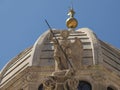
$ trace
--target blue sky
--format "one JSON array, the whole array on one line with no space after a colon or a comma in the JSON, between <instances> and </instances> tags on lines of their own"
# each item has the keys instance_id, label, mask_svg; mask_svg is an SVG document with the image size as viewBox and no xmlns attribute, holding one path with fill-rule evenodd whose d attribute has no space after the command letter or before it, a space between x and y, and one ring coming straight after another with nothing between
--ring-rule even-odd
<instances>
[{"instance_id":1,"label":"blue sky","mask_svg":"<svg viewBox=\"0 0 120 90\"><path fill-rule=\"evenodd\" d=\"M71 5L71 1L73 2L74 8L76 12L75 18L76 17L79 23L78 27L77 28L87 27L93 30L101 40L102 40L109 43L118 48L120 48L120 0L0 0L0 50L0 69L10 60L26 48L33 45L37 38L48 29L48 28L44 20L45 19L47 19L52 28L61 29L68 29L65 25L65 21L68 17L67 14L68 10Z\"/></svg>"}]
</instances>

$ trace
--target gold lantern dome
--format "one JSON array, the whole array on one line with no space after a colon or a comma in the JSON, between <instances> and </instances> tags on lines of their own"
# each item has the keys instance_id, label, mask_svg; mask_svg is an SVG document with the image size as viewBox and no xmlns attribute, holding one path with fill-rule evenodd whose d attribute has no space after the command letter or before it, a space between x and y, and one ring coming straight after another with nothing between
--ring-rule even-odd
<instances>
[{"instance_id":1,"label":"gold lantern dome","mask_svg":"<svg viewBox=\"0 0 120 90\"><path fill-rule=\"evenodd\" d=\"M73 8L71 8L68 14L70 16L66 21L66 26L69 28L76 28L78 24L78 22L74 17L75 12L74 12Z\"/></svg>"}]
</instances>

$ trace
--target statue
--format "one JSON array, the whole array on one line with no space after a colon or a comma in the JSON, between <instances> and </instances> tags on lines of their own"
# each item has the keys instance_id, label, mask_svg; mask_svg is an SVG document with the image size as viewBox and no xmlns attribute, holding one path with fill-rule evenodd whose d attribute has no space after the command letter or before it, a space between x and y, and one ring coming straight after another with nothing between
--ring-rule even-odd
<instances>
[{"instance_id":1,"label":"statue","mask_svg":"<svg viewBox=\"0 0 120 90\"><path fill-rule=\"evenodd\" d=\"M69 40L68 39L69 33L71 32L67 31L62 31L61 34L61 38L59 40L59 46L58 43L57 44L55 40L53 40L54 42L54 53L55 67L55 71L66 70L71 68L68 62L68 61L72 63L72 68L76 69L74 70L79 70L82 65L81 62L82 62L83 50L82 43L79 38L76 37L72 42ZM66 53L68 59L69 60L67 60L65 56ZM61 50L60 46L62 47L63 51ZM64 50L65 54L63 53Z\"/></svg>"},{"instance_id":2,"label":"statue","mask_svg":"<svg viewBox=\"0 0 120 90\"><path fill-rule=\"evenodd\" d=\"M69 53L69 58L71 58L71 61L73 66L75 70L79 70L82 65L81 63L82 63L83 52L83 48L82 43L79 38L76 37L74 41L74 42L71 43L70 46L71 53Z\"/></svg>"},{"instance_id":3,"label":"statue","mask_svg":"<svg viewBox=\"0 0 120 90\"><path fill-rule=\"evenodd\" d=\"M58 39L57 40L52 37L52 39L54 47L54 57L53 55L55 62L55 72L51 73L53 74L47 78L43 83L44 89L47 90L77 90L77 89L79 82L78 80L74 78L76 70L80 70L81 64L83 53L83 49L82 44L79 38L75 38L71 40L69 39L68 38L68 37L70 33L70 31L64 30L65 31L61 31L60 36L62 36ZM70 64L72 65L70 68ZM66 57L67 55L67 59Z\"/></svg>"},{"instance_id":4,"label":"statue","mask_svg":"<svg viewBox=\"0 0 120 90\"><path fill-rule=\"evenodd\" d=\"M67 31L62 31L61 34L62 38L60 38L59 43L59 45L54 38L54 41L53 39L54 45L54 53L55 67L55 71L64 70L70 69L69 68L68 62L65 56L66 53L67 57L68 55L67 54L70 43L71 42L67 40L68 36L69 36L69 32ZM63 50L65 53L64 55Z\"/></svg>"}]
</instances>

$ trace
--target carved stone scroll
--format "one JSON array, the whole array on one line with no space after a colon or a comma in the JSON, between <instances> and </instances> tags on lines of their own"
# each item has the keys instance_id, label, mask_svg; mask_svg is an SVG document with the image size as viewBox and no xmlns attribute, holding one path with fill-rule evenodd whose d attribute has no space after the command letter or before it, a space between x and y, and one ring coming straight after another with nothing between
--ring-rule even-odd
<instances>
[{"instance_id":1,"label":"carved stone scroll","mask_svg":"<svg viewBox=\"0 0 120 90\"><path fill-rule=\"evenodd\" d=\"M65 86L64 84L65 90L78 90L78 88L79 80L75 79L76 78L72 78L67 80Z\"/></svg>"},{"instance_id":2,"label":"carved stone scroll","mask_svg":"<svg viewBox=\"0 0 120 90\"><path fill-rule=\"evenodd\" d=\"M45 90L77 90L79 82L80 81L74 78L70 78L66 76L67 77L57 76L49 76L48 78L44 80L43 85Z\"/></svg>"}]
</instances>

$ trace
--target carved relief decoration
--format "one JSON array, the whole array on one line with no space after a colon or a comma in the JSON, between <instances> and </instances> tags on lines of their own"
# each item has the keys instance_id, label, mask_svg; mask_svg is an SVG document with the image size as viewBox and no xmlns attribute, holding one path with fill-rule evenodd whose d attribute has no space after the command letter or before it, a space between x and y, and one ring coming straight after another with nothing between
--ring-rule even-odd
<instances>
[{"instance_id":1,"label":"carved relief decoration","mask_svg":"<svg viewBox=\"0 0 120 90\"><path fill-rule=\"evenodd\" d=\"M63 77L59 77L55 76L57 77L53 76L49 76L48 78L43 81L43 85L45 90L77 90L78 84L79 84L79 80L78 80L74 78Z\"/></svg>"},{"instance_id":2,"label":"carved relief decoration","mask_svg":"<svg viewBox=\"0 0 120 90\"><path fill-rule=\"evenodd\" d=\"M95 72L91 74L91 75L93 79L93 80L98 81L102 81L106 80L104 76L105 76L105 75L98 71L95 71Z\"/></svg>"},{"instance_id":3,"label":"carved relief decoration","mask_svg":"<svg viewBox=\"0 0 120 90\"><path fill-rule=\"evenodd\" d=\"M30 72L32 73L28 73L26 77L27 81L36 81L37 79L37 72Z\"/></svg>"}]
</instances>

